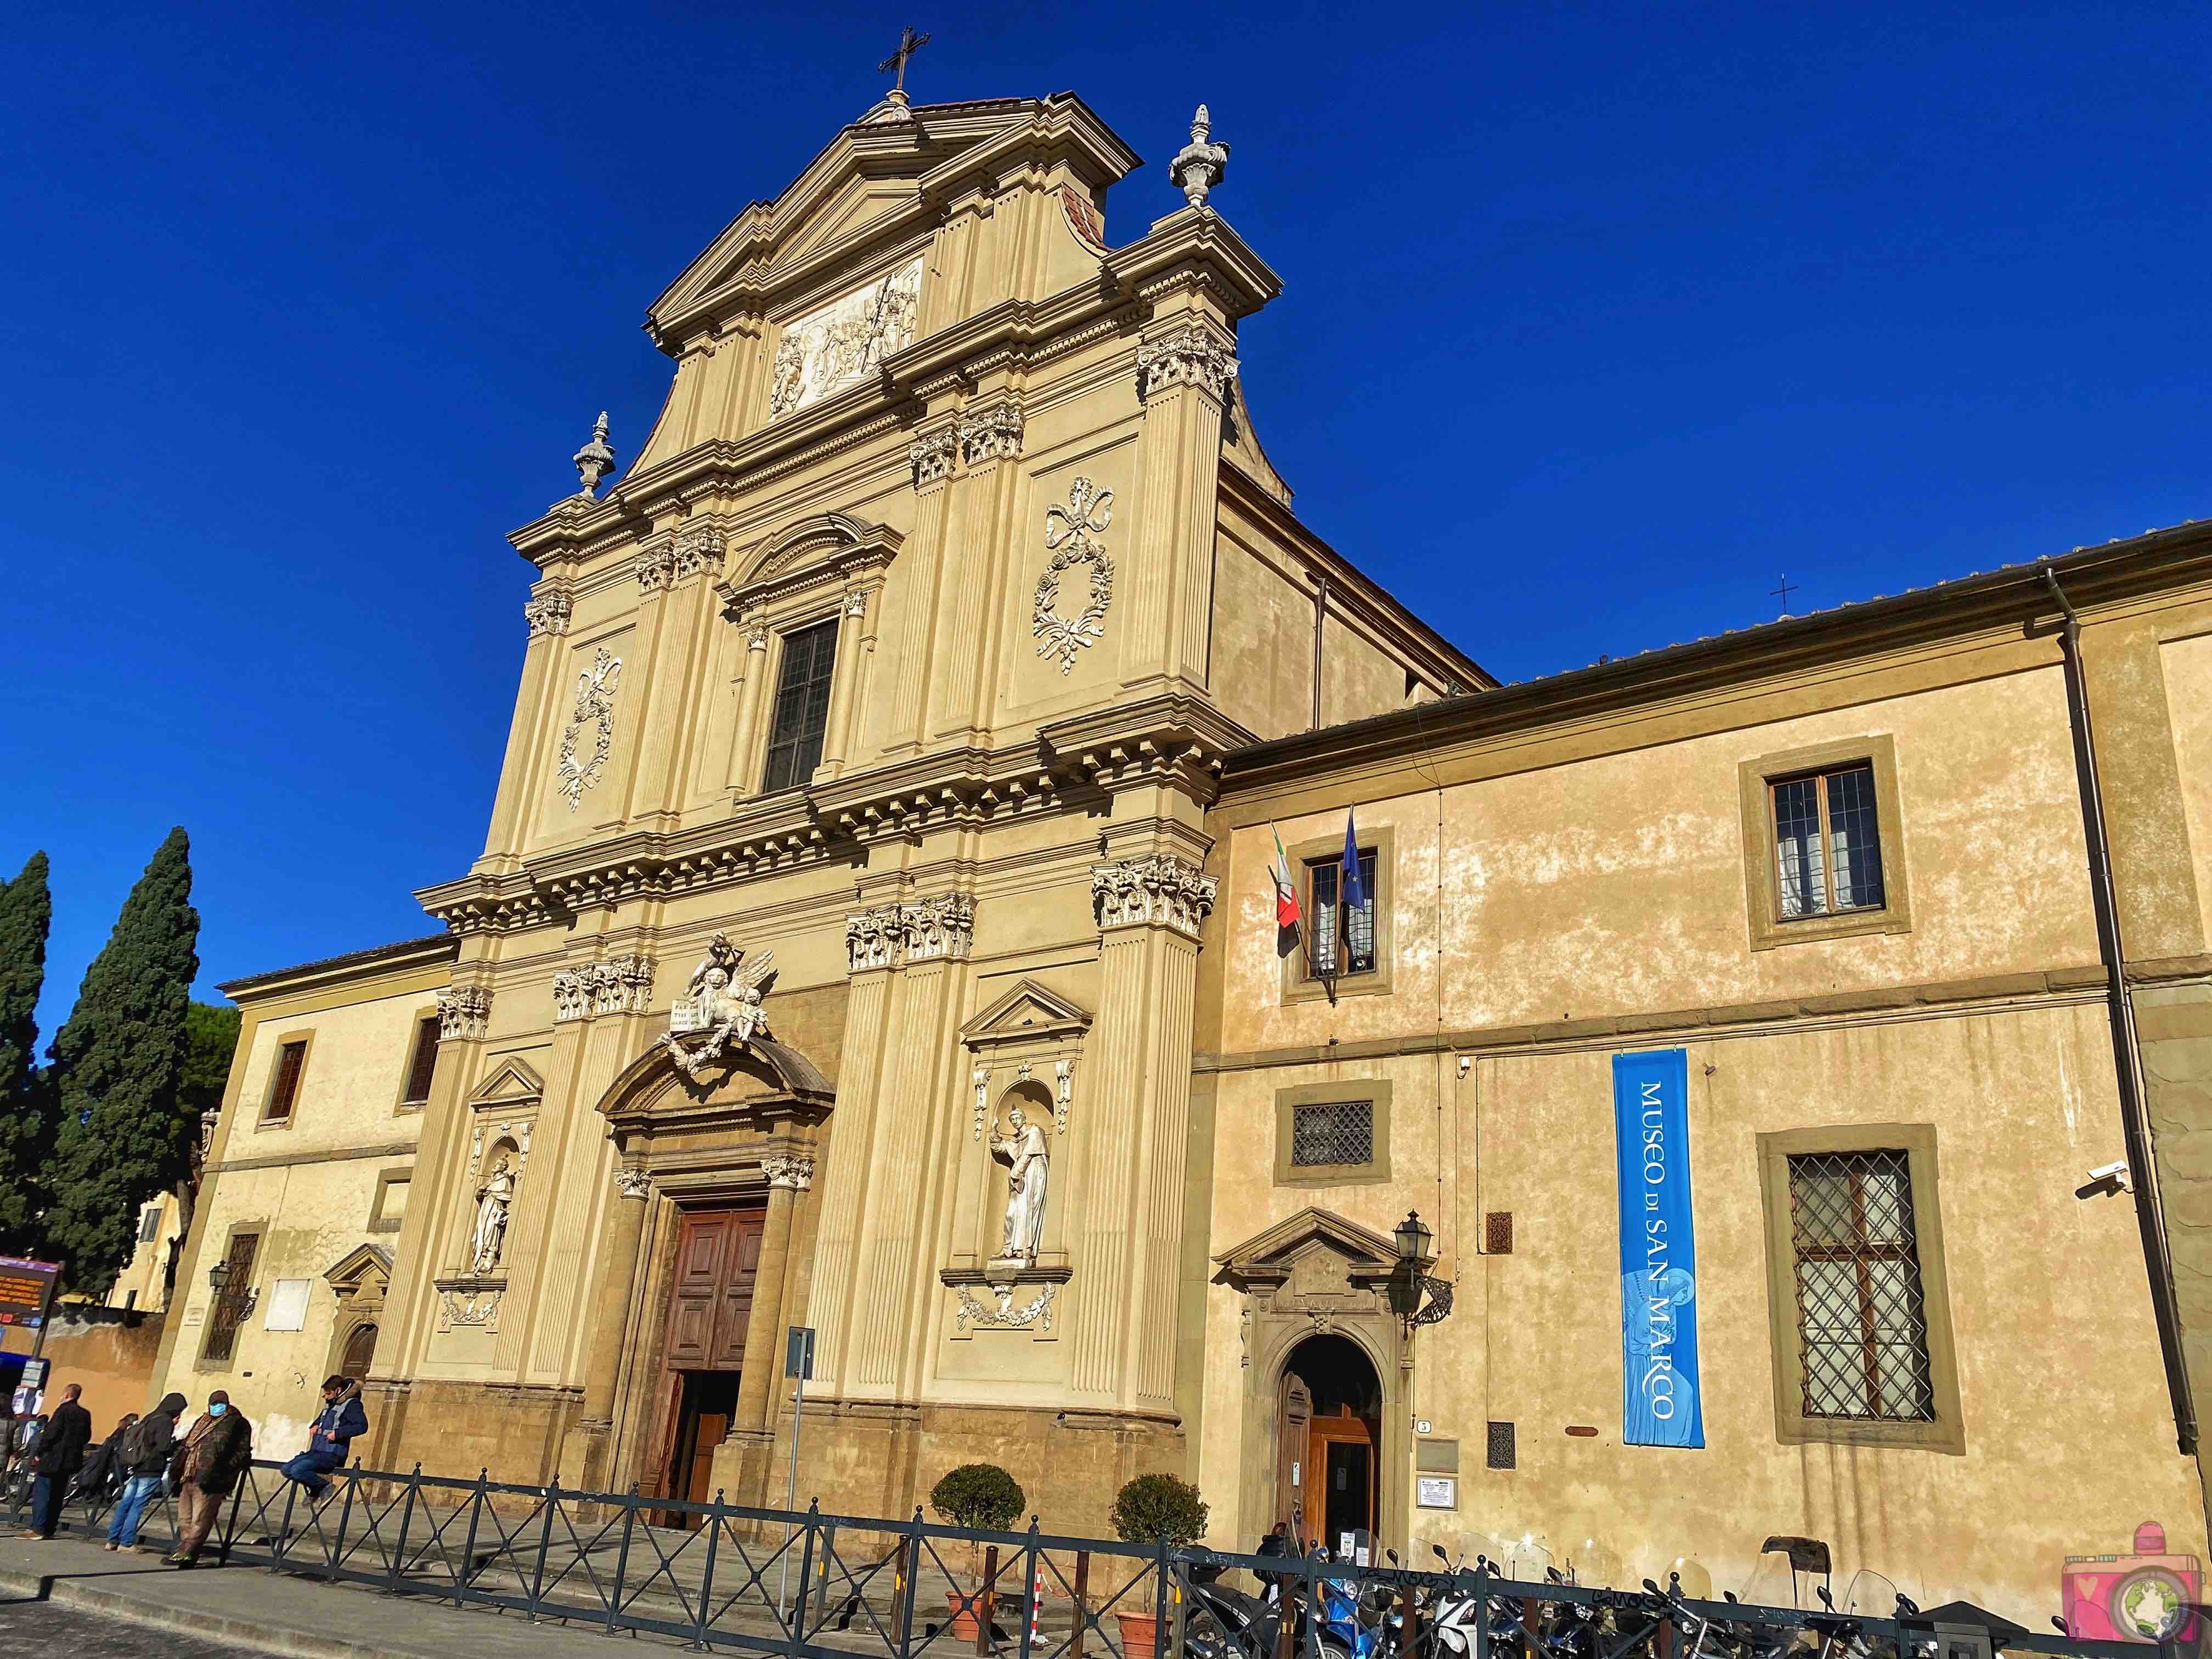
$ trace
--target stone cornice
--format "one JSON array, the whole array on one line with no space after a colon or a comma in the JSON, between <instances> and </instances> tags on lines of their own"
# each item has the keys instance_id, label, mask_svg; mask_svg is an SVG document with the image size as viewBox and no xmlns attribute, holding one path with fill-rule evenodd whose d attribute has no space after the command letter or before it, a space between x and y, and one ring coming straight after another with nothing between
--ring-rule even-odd
<instances>
[{"instance_id":1,"label":"stone cornice","mask_svg":"<svg viewBox=\"0 0 2212 1659\"><path fill-rule=\"evenodd\" d=\"M1183 287L1203 287L1232 319L1257 311L1281 293L1281 280L1218 214L1207 208L1186 208L1157 222L1146 236L1107 255L1102 264L1116 287L1123 292L1157 299Z\"/></svg>"},{"instance_id":2,"label":"stone cornice","mask_svg":"<svg viewBox=\"0 0 2212 1659\"><path fill-rule=\"evenodd\" d=\"M1055 765L1072 769L1106 793L1162 785L1176 787L1202 803L1212 801L1223 756L1255 742L1251 733L1194 693L1165 693L1048 723L1039 730L1039 744Z\"/></svg>"},{"instance_id":3,"label":"stone cornice","mask_svg":"<svg viewBox=\"0 0 2212 1659\"><path fill-rule=\"evenodd\" d=\"M754 880L845 857L872 842L955 827L987 828L1096 807L1103 797L1077 759L1048 756L1038 744L993 751L964 750L928 756L738 804L732 818L673 833L641 830L535 855L519 872L479 872L418 890L417 901L456 933L519 931L596 907L642 896L662 897ZM1164 777L1189 765L1179 752L1166 757L1131 757L1116 787L1137 787L1146 765Z\"/></svg>"}]
</instances>

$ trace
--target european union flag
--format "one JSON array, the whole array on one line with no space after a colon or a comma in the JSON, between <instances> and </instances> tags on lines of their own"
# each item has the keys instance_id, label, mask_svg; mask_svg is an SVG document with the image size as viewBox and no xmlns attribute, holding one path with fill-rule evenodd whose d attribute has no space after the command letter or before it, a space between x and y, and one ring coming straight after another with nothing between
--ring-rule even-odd
<instances>
[{"instance_id":1,"label":"european union flag","mask_svg":"<svg viewBox=\"0 0 2212 1659\"><path fill-rule=\"evenodd\" d=\"M1345 844L1341 857L1340 891L1342 902L1347 911L1363 908L1367 902L1360 874L1360 860L1352 812L1348 810Z\"/></svg>"}]
</instances>

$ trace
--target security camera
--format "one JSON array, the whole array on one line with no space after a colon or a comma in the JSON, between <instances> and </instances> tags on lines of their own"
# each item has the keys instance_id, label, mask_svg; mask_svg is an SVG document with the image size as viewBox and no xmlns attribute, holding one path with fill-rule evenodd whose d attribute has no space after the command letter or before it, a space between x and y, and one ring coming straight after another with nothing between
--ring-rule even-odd
<instances>
[{"instance_id":1,"label":"security camera","mask_svg":"<svg viewBox=\"0 0 2212 1659\"><path fill-rule=\"evenodd\" d=\"M2089 1171L2087 1183L2076 1190L2076 1197L2084 1197L2133 1191L2130 1169L2125 1160L2118 1160L2095 1168Z\"/></svg>"}]
</instances>

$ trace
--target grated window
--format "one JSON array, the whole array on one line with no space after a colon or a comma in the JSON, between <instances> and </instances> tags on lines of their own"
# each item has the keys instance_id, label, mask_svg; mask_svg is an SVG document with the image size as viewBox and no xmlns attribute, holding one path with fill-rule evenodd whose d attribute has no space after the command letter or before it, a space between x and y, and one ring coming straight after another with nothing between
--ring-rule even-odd
<instances>
[{"instance_id":1,"label":"grated window","mask_svg":"<svg viewBox=\"0 0 2212 1659\"><path fill-rule=\"evenodd\" d=\"M1516 1468L1516 1425L1510 1421L1492 1421L1487 1424L1487 1468L1493 1469L1510 1470Z\"/></svg>"},{"instance_id":2,"label":"grated window","mask_svg":"<svg viewBox=\"0 0 2212 1659\"><path fill-rule=\"evenodd\" d=\"M1291 1166L1303 1167L1366 1164L1373 1162L1373 1102L1370 1100L1304 1103L1293 1107Z\"/></svg>"},{"instance_id":3,"label":"grated window","mask_svg":"<svg viewBox=\"0 0 2212 1659\"><path fill-rule=\"evenodd\" d=\"M1485 1253L1492 1255L1511 1255L1514 1248L1513 1213L1510 1212L1487 1212L1485 1220Z\"/></svg>"},{"instance_id":4,"label":"grated window","mask_svg":"<svg viewBox=\"0 0 2212 1659\"><path fill-rule=\"evenodd\" d=\"M1917 1251L1909 1158L1903 1149L1792 1156L1788 1159L1797 1311L1802 1365L1803 1410L1807 1417L1884 1421L1933 1421L1936 1413L1922 1275Z\"/></svg>"}]
</instances>

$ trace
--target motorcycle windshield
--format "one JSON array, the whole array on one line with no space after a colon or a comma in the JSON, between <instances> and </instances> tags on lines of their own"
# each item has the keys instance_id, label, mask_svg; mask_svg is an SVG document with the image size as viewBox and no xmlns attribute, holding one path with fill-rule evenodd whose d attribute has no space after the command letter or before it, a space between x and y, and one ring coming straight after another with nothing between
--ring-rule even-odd
<instances>
[{"instance_id":1,"label":"motorcycle windshield","mask_svg":"<svg viewBox=\"0 0 2212 1659\"><path fill-rule=\"evenodd\" d=\"M1883 1619L1896 1618L1898 1590L1894 1583L1884 1575L1863 1568L1854 1575L1839 1605L1843 1612L1863 1617Z\"/></svg>"}]
</instances>

